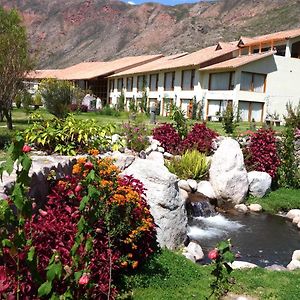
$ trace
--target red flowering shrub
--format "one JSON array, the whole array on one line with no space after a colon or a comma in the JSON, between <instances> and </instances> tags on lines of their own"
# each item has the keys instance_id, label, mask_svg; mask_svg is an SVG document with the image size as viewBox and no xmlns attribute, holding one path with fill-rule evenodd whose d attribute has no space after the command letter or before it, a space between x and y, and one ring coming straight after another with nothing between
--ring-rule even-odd
<instances>
[{"instance_id":1,"label":"red flowering shrub","mask_svg":"<svg viewBox=\"0 0 300 300\"><path fill-rule=\"evenodd\" d=\"M111 284L117 277L116 270L127 268L134 269L152 253L156 250L156 232L154 223L144 196L144 189L142 183L130 176L120 177L119 171L110 159L98 159L94 157L79 158L73 168L73 175L54 182L48 201L42 209L36 208L32 216L26 219L23 233L27 241L16 255L15 249L7 242L0 255L0 292L3 297L15 297L19 286L19 293L20 299L37 299L41 297L51 298L51 296L78 299L114 299L117 294L117 288ZM14 240L15 236L10 236L10 241Z\"/></svg>"},{"instance_id":2,"label":"red flowering shrub","mask_svg":"<svg viewBox=\"0 0 300 300\"><path fill-rule=\"evenodd\" d=\"M153 129L153 138L157 140L161 143L161 145L165 150L166 151L173 154L177 154L179 151L179 146L181 142L181 140L180 136L172 124L165 123Z\"/></svg>"},{"instance_id":3,"label":"red flowering shrub","mask_svg":"<svg viewBox=\"0 0 300 300\"><path fill-rule=\"evenodd\" d=\"M249 144L245 147L244 152L245 162L247 169L252 170L267 172L272 178L276 178L277 170L280 164L280 160L277 151L275 136L275 132L270 129L260 129L251 135Z\"/></svg>"},{"instance_id":4,"label":"red flowering shrub","mask_svg":"<svg viewBox=\"0 0 300 300\"><path fill-rule=\"evenodd\" d=\"M213 138L214 140L218 135L216 132L206 127L205 123L196 123L181 144L182 153L183 152L190 149L196 149L200 152L205 153L209 153L211 150Z\"/></svg>"}]
</instances>

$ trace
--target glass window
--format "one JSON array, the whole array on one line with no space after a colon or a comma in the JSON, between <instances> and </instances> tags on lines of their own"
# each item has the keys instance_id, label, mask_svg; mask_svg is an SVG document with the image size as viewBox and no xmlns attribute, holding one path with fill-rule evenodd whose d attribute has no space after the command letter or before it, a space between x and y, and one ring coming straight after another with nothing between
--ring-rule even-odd
<instances>
[{"instance_id":1,"label":"glass window","mask_svg":"<svg viewBox=\"0 0 300 300\"><path fill-rule=\"evenodd\" d=\"M194 86L194 78L195 70L185 70L183 71L182 72L182 90L192 90Z\"/></svg>"},{"instance_id":2,"label":"glass window","mask_svg":"<svg viewBox=\"0 0 300 300\"><path fill-rule=\"evenodd\" d=\"M229 90L231 85L231 73L227 72L223 73L218 73L210 74L210 90Z\"/></svg>"},{"instance_id":3,"label":"glass window","mask_svg":"<svg viewBox=\"0 0 300 300\"><path fill-rule=\"evenodd\" d=\"M258 74L254 74L253 79L253 90L254 92L258 92L262 93L264 92L265 76L266 75Z\"/></svg>"},{"instance_id":4,"label":"glass window","mask_svg":"<svg viewBox=\"0 0 300 300\"><path fill-rule=\"evenodd\" d=\"M138 91L142 91L145 87L146 86L145 79L145 75L140 75L142 76L138 76L137 79L137 89Z\"/></svg>"},{"instance_id":5,"label":"glass window","mask_svg":"<svg viewBox=\"0 0 300 300\"><path fill-rule=\"evenodd\" d=\"M122 91L123 87L123 78L119 78L117 81L117 89L120 93Z\"/></svg>"},{"instance_id":6,"label":"glass window","mask_svg":"<svg viewBox=\"0 0 300 300\"><path fill-rule=\"evenodd\" d=\"M151 74L150 77L150 91L157 91L158 89L158 74Z\"/></svg>"},{"instance_id":7,"label":"glass window","mask_svg":"<svg viewBox=\"0 0 300 300\"><path fill-rule=\"evenodd\" d=\"M126 85L126 89L128 92L132 92L133 86L133 77L128 77L127 80Z\"/></svg>"},{"instance_id":8,"label":"glass window","mask_svg":"<svg viewBox=\"0 0 300 300\"><path fill-rule=\"evenodd\" d=\"M241 75L241 90L246 91L251 91L252 89L252 73L250 73L242 72Z\"/></svg>"},{"instance_id":9,"label":"glass window","mask_svg":"<svg viewBox=\"0 0 300 300\"><path fill-rule=\"evenodd\" d=\"M113 79L109 81L109 88L110 92L113 92L114 90L114 81L115 83L114 79Z\"/></svg>"},{"instance_id":10,"label":"glass window","mask_svg":"<svg viewBox=\"0 0 300 300\"><path fill-rule=\"evenodd\" d=\"M174 86L175 72L167 72L169 73L165 73L164 88L165 90L170 91L174 90Z\"/></svg>"},{"instance_id":11,"label":"glass window","mask_svg":"<svg viewBox=\"0 0 300 300\"><path fill-rule=\"evenodd\" d=\"M241 90L246 91L251 91L256 92L263 93L265 89L265 81L266 75L264 74L258 74L254 73L242 72L241 77Z\"/></svg>"}]
</instances>

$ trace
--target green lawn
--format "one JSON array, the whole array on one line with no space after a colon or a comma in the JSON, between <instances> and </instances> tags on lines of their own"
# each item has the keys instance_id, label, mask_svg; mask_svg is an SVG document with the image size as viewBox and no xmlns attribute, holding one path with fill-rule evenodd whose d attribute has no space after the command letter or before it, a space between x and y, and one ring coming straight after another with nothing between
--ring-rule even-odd
<instances>
[{"instance_id":1,"label":"green lawn","mask_svg":"<svg viewBox=\"0 0 300 300\"><path fill-rule=\"evenodd\" d=\"M178 299L183 300L198 299L203 300L210 295L210 285L213 279L211 274L212 266L203 266L195 264L186 259L182 256L167 250L163 250L161 254L150 264L133 277L125 277L125 281L131 288L130 292L125 293L121 299L150 300L171 300ZM241 295L249 295L257 297L258 299L295 300L300 299L300 271L288 272L283 272L269 271L259 268L246 271L237 270L232 273L236 283L232 287L231 292Z\"/></svg>"},{"instance_id":2,"label":"green lawn","mask_svg":"<svg viewBox=\"0 0 300 300\"><path fill-rule=\"evenodd\" d=\"M257 203L261 204L264 210L271 213L276 213L281 211L286 212L291 209L295 208L299 208L300 210L300 190L298 189L293 189L281 188L274 191L272 191L267 195L263 198L249 197L248 202L249 203Z\"/></svg>"}]
</instances>

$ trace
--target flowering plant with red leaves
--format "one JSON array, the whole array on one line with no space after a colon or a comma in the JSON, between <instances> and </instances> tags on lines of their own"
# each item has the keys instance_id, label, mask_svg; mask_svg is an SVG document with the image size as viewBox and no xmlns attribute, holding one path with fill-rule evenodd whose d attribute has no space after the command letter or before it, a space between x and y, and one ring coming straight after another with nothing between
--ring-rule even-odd
<instances>
[{"instance_id":1,"label":"flowering plant with red leaves","mask_svg":"<svg viewBox=\"0 0 300 300\"><path fill-rule=\"evenodd\" d=\"M250 170L254 170L259 171L266 172L273 178L275 178L277 174L277 170L280 164L280 161L277 149L275 136L275 132L271 129L260 129L254 133L250 136L250 140L248 145L244 149L244 154L246 167Z\"/></svg>"},{"instance_id":2,"label":"flowering plant with red leaves","mask_svg":"<svg viewBox=\"0 0 300 300\"><path fill-rule=\"evenodd\" d=\"M23 299L37 299L43 297L63 297L77 299L114 299L117 294L117 289L112 283L117 279L120 269L135 269L157 249L155 225L144 197L144 189L141 182L129 176L121 177L118 169L110 159L99 159L94 156L79 158L73 168L73 174L54 182L46 204L42 207L38 204L32 205L31 213L26 218L22 217L22 222L17 222L23 226L16 231L12 230L7 234L0 253L0 290L4 297L19 297ZM17 253L15 247L18 233L21 228L23 242L18 247ZM9 201L5 204L12 211L14 203ZM7 227L11 226L13 222L7 222Z\"/></svg>"}]
</instances>

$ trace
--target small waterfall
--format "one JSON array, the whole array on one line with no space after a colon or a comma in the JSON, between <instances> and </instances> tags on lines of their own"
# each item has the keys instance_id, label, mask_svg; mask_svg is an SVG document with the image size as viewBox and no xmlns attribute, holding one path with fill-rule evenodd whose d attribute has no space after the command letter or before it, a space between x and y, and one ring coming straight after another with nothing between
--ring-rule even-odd
<instances>
[{"instance_id":1,"label":"small waterfall","mask_svg":"<svg viewBox=\"0 0 300 300\"><path fill-rule=\"evenodd\" d=\"M216 212L214 208L210 203L210 202L206 200L202 200L202 201L188 203L187 208L188 211L190 216L193 218L198 217L210 217L216 215Z\"/></svg>"}]
</instances>

